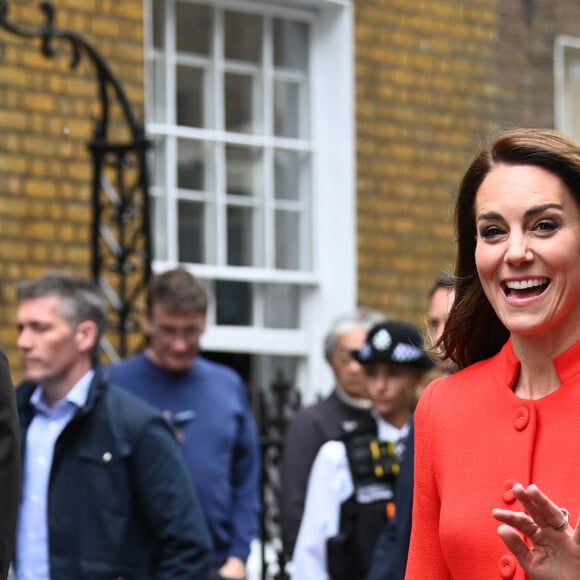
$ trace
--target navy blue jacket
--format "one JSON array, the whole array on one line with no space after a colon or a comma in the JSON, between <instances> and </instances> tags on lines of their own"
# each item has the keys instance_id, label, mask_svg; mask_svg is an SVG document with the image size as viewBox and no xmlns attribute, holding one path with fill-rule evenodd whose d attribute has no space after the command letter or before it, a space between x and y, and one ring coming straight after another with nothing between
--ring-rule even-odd
<instances>
[{"instance_id":1,"label":"navy blue jacket","mask_svg":"<svg viewBox=\"0 0 580 580\"><path fill-rule=\"evenodd\" d=\"M198 356L188 370L181 372L170 372L152 363L142 350L141 351L110 367L108 371L112 381L157 409L175 414L185 411L193 411L194 419L181 428L180 447L185 464L191 476L209 528L213 544L212 560L214 567L220 567L230 556L246 561L250 553L251 542L260 535L260 445L245 386L237 373L228 367Z\"/></svg>"},{"instance_id":2,"label":"navy blue jacket","mask_svg":"<svg viewBox=\"0 0 580 580\"><path fill-rule=\"evenodd\" d=\"M102 369L97 369L91 385L87 402L64 429L56 442L50 479L48 503L49 550L51 580L103 579L120 578L127 580L207 580L210 573L210 541L205 522L177 444L167 423L159 413L128 393L110 385ZM29 400L35 388L35 384L25 383L16 391L24 454L27 430L35 414Z\"/></svg>"},{"instance_id":3,"label":"navy blue jacket","mask_svg":"<svg viewBox=\"0 0 580 580\"><path fill-rule=\"evenodd\" d=\"M411 427L406 440L405 453L401 466L401 470L396 483L395 498L396 510L395 517L390 520L377 540L367 580L403 580L404 578L410 540L413 497L414 469L414 427L411 421Z\"/></svg>"}]
</instances>

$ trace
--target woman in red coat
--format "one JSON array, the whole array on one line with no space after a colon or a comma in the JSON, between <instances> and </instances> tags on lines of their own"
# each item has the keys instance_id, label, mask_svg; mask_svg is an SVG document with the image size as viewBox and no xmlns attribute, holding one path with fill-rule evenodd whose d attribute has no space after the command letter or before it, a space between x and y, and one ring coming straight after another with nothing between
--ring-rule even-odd
<instances>
[{"instance_id":1,"label":"woman in red coat","mask_svg":"<svg viewBox=\"0 0 580 580\"><path fill-rule=\"evenodd\" d=\"M456 374L433 381L422 395L415 414L415 480L412 535L406 578L410 580L490 580L497 579L580 580L580 526L576 528L580 505L580 219L580 146L556 131L541 129L514 129L496 135L472 163L461 182L455 213L458 244L456 271L456 299L442 338L447 353L462 369Z\"/></svg>"}]
</instances>

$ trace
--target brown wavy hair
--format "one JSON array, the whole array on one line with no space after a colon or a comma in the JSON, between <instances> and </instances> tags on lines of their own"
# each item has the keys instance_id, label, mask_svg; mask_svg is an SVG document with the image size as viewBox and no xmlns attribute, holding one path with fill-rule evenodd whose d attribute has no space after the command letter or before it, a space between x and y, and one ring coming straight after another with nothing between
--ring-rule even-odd
<instances>
[{"instance_id":1,"label":"brown wavy hair","mask_svg":"<svg viewBox=\"0 0 580 580\"><path fill-rule=\"evenodd\" d=\"M509 332L497 316L483 291L475 263L476 231L474 206L477 192L488 173L499 164L516 165L530 165L542 168L559 177L566 186L580 208L580 147L576 142L557 131L551 129L515 128L493 134L467 170L460 184L455 209L454 220L458 247L455 271L455 282L456 296L441 341L445 348L445 355L455 361L460 369L498 353L509 337Z\"/></svg>"}]
</instances>

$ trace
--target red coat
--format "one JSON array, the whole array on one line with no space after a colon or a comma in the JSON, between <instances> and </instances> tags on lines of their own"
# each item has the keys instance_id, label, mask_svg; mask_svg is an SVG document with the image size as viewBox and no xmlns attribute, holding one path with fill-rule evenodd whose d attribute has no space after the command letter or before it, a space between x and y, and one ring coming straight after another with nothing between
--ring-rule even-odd
<instances>
[{"instance_id":1,"label":"red coat","mask_svg":"<svg viewBox=\"0 0 580 580\"><path fill-rule=\"evenodd\" d=\"M570 524L575 527L580 505L580 341L553 360L561 382L560 388L539 400L528 400L517 397L511 389L520 367L509 340L499 354L450 376L432 381L421 397L415 415L415 479L412 533L406 580L464 580L523 579L527 576L496 533L499 522L492 517L492 508L523 509L510 490L513 483L535 484L560 506L570 510Z\"/></svg>"}]
</instances>

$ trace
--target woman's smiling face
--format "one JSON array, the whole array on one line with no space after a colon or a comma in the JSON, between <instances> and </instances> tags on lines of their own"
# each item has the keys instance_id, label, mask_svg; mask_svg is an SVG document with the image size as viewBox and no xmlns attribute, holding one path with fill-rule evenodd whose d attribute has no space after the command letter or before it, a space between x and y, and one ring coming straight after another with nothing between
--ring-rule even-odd
<instances>
[{"instance_id":1,"label":"woman's smiling face","mask_svg":"<svg viewBox=\"0 0 580 580\"><path fill-rule=\"evenodd\" d=\"M501 321L511 333L526 335L569 332L580 338L580 207L561 179L554 174L536 166L499 164L485 178L476 194L474 211L476 223L476 240L475 261L484 292Z\"/></svg>"}]
</instances>

